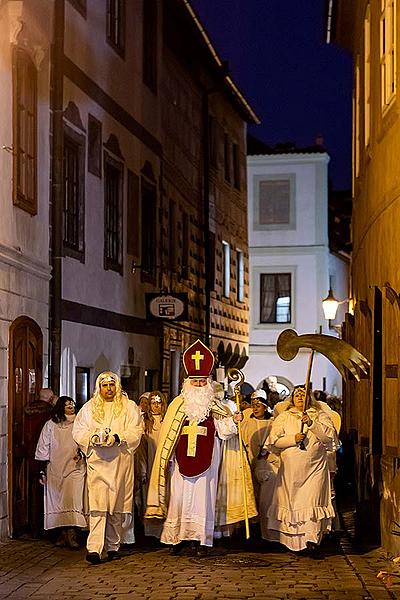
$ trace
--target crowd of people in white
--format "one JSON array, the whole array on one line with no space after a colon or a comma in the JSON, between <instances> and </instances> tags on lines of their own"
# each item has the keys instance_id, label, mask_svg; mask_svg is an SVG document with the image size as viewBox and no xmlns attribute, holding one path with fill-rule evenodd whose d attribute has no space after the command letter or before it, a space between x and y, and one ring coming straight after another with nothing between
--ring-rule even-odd
<instances>
[{"instance_id":1,"label":"crowd of people in white","mask_svg":"<svg viewBox=\"0 0 400 600\"><path fill-rule=\"evenodd\" d=\"M305 386L296 386L290 396L272 406L271 396L262 388L251 393L250 406L239 411L220 385L213 382L210 376L214 365L213 353L199 339L184 352L183 361L187 375L180 395L168 405L166 395L158 390L143 393L137 405L123 392L119 376L109 370L98 375L93 396L76 414L74 400L64 395L55 400L51 418L42 429L34 456L41 466L40 480L44 487L44 529L57 531L56 545L78 548L84 536L76 534L88 529L86 561L98 565L105 550L107 561L119 558L120 544L135 542L134 528L140 523L146 536L151 536L168 545L172 554L178 554L186 543L194 544L197 557L205 556L216 538L229 537L245 520L244 502L251 523L259 522L261 537L269 542L279 542L294 551L314 551L331 528L335 513L332 501L340 416L325 403L312 398L305 411ZM246 460L239 461L238 422L240 426Z\"/></svg>"}]
</instances>

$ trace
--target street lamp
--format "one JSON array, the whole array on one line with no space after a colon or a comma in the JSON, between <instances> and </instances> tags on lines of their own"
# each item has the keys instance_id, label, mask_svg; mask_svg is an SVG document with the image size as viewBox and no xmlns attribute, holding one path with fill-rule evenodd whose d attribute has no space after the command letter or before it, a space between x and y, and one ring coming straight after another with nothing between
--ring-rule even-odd
<instances>
[{"instance_id":1,"label":"street lamp","mask_svg":"<svg viewBox=\"0 0 400 600\"><path fill-rule=\"evenodd\" d=\"M334 296L331 288L330 288L327 296L322 302L322 306L324 313L325 319L330 321L335 320L338 307L340 303Z\"/></svg>"}]
</instances>

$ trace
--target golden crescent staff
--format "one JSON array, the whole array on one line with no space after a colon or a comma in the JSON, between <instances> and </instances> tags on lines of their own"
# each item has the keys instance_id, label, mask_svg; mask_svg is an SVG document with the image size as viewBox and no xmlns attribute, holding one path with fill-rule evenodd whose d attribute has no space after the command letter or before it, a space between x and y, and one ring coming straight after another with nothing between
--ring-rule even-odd
<instances>
[{"instance_id":1,"label":"golden crescent staff","mask_svg":"<svg viewBox=\"0 0 400 600\"><path fill-rule=\"evenodd\" d=\"M236 423L238 428L239 444L240 462L242 478L243 500L244 504L245 522L246 539L250 538L248 511L247 491L245 478L244 465L244 461L243 444L241 428L241 422ZM245 379L244 374L239 369L233 368L229 368L227 374L231 380L236 382L234 386L235 398L237 409L240 413L240 387Z\"/></svg>"}]
</instances>

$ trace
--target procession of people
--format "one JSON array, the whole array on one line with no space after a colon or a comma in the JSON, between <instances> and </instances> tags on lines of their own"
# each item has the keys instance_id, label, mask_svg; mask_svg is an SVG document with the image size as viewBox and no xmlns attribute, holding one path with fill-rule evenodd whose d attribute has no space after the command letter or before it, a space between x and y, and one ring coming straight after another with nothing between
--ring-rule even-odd
<instances>
[{"instance_id":1,"label":"procession of people","mask_svg":"<svg viewBox=\"0 0 400 600\"><path fill-rule=\"evenodd\" d=\"M170 549L170 554L179 555L186 546L200 558L207 555L215 540L228 539L245 525L246 531L268 543L277 541L292 551L313 554L325 535L330 532L335 515L333 485L336 452L339 447L337 414L303 382L296 385L290 395L282 399L275 389L258 388L247 398L240 397L239 387L235 389L235 398L229 396L228 389L213 381L214 355L201 340L196 340L183 353L185 376L180 394L168 404L166 394L159 390L144 391L136 403L122 390L120 377L110 370L98 374L92 398L75 414L75 401L68 396L54 397L49 419L44 425L37 443L35 457L39 469L38 476L44 490L44 529L56 531L55 545L78 548L86 537L86 560L93 565L120 558L120 545L135 543L135 529L140 528L141 534Z\"/></svg>"}]
</instances>

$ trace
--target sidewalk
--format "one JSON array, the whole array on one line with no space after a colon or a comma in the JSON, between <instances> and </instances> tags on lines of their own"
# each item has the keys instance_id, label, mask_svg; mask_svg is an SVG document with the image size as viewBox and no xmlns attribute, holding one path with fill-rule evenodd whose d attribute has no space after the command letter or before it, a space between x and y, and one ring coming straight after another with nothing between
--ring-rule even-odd
<instances>
[{"instance_id":1,"label":"sidewalk","mask_svg":"<svg viewBox=\"0 0 400 600\"><path fill-rule=\"evenodd\" d=\"M170 556L167 549L138 549L116 561L93 566L86 564L84 550L74 551L56 548L50 542L31 540L13 540L0 544L0 598L46 600L123 600L127 599L168 600L181 598L187 600L241 599L284 600L314 600L318 599L337 600L387 600L400 598L400 584L388 590L375 575L389 564L378 550L363 553L352 548L347 537L341 540L332 540L324 544L322 558L318 560L275 549L245 547L233 549L215 548L207 558L197 559L187 551L181 556Z\"/></svg>"}]
</instances>

